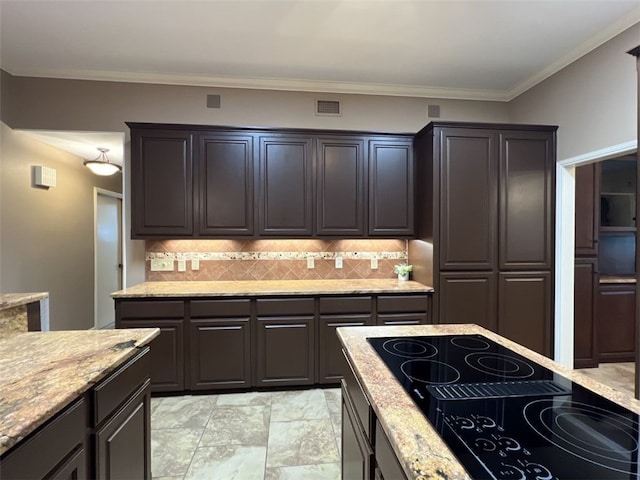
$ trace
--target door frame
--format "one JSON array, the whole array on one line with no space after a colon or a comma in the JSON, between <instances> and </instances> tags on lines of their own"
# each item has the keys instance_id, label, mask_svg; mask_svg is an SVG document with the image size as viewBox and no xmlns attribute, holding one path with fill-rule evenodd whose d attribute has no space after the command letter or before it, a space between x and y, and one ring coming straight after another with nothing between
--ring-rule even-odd
<instances>
[{"instance_id":1,"label":"door frame","mask_svg":"<svg viewBox=\"0 0 640 480\"><path fill-rule=\"evenodd\" d=\"M101 195L119 199L120 201L120 223L119 240L121 251L121 256L122 268L120 269L121 285L124 286L124 279L125 263L126 259L124 247L124 237L123 232L124 228L123 209L123 194L93 186L93 217L94 221L93 230L93 249L94 265L93 286L94 308L94 319L92 329L96 329L98 322L98 293L97 289L98 269L98 258L97 251L98 237L97 233L98 223L98 196Z\"/></svg>"},{"instance_id":2,"label":"door frame","mask_svg":"<svg viewBox=\"0 0 640 480\"><path fill-rule=\"evenodd\" d=\"M558 161L556 165L556 232L555 255L556 253L554 324L554 360L568 368L574 368L574 285L575 241L575 167L634 153L638 150L638 141L634 140ZM640 272L636 272L636 277L640 276Z\"/></svg>"}]
</instances>

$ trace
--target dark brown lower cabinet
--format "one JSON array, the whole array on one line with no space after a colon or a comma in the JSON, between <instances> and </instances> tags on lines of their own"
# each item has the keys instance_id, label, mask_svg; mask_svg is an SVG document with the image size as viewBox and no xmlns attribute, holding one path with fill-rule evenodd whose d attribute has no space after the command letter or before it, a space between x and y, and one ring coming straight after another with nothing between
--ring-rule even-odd
<instances>
[{"instance_id":1,"label":"dark brown lower cabinet","mask_svg":"<svg viewBox=\"0 0 640 480\"><path fill-rule=\"evenodd\" d=\"M312 316L257 318L257 386L309 385L315 383L314 373L315 371L314 328Z\"/></svg>"},{"instance_id":2,"label":"dark brown lower cabinet","mask_svg":"<svg viewBox=\"0 0 640 480\"><path fill-rule=\"evenodd\" d=\"M108 421L96 432L96 455L97 479L110 480L147 479L151 479L150 462L150 382L148 379L132 398Z\"/></svg>"},{"instance_id":3,"label":"dark brown lower cabinet","mask_svg":"<svg viewBox=\"0 0 640 480\"><path fill-rule=\"evenodd\" d=\"M382 429L380 424L376 419L375 438L375 458L381 478L389 480L406 480L406 476L387 438Z\"/></svg>"},{"instance_id":4,"label":"dark brown lower cabinet","mask_svg":"<svg viewBox=\"0 0 640 480\"><path fill-rule=\"evenodd\" d=\"M116 298L116 328L136 328L155 327L160 329L160 335L151 343L151 391L158 393L223 390L273 386L300 386L316 384L338 384L341 377L341 348L336 332L337 327L360 325L415 325L431 323L431 295L426 293L332 295L246 298L238 297L197 297L167 300L152 298Z\"/></svg>"},{"instance_id":5,"label":"dark brown lower cabinet","mask_svg":"<svg viewBox=\"0 0 640 480\"><path fill-rule=\"evenodd\" d=\"M372 314L352 314L350 315L341 315L319 316L318 339L318 383L325 384L338 384L342 377L343 361L341 351L341 346L337 336L336 329L340 327L372 325Z\"/></svg>"},{"instance_id":6,"label":"dark brown lower cabinet","mask_svg":"<svg viewBox=\"0 0 640 480\"><path fill-rule=\"evenodd\" d=\"M191 391L250 387L252 383L251 326L251 307L249 299L221 299L217 300L190 300L189 362L188 384Z\"/></svg>"},{"instance_id":7,"label":"dark brown lower cabinet","mask_svg":"<svg viewBox=\"0 0 640 480\"><path fill-rule=\"evenodd\" d=\"M546 356L550 356L552 347L551 336L552 301L551 274L547 271L542 272L523 272L499 273L498 282L498 328L497 333L517 343Z\"/></svg>"},{"instance_id":8,"label":"dark brown lower cabinet","mask_svg":"<svg viewBox=\"0 0 640 480\"><path fill-rule=\"evenodd\" d=\"M374 464L373 457L373 452L367 438L364 433L351 399L344 383L341 388L342 394L342 463L341 467L343 480L371 480L371 469Z\"/></svg>"},{"instance_id":9,"label":"dark brown lower cabinet","mask_svg":"<svg viewBox=\"0 0 640 480\"><path fill-rule=\"evenodd\" d=\"M151 478L150 398L151 386L150 377L152 356L147 346L137 355L119 368L106 379L98 384L91 392L93 409L91 417L93 436L95 440L95 480L127 480L132 478L148 480Z\"/></svg>"},{"instance_id":10,"label":"dark brown lower cabinet","mask_svg":"<svg viewBox=\"0 0 640 480\"><path fill-rule=\"evenodd\" d=\"M473 323L493 331L497 330L495 272L440 272L438 300L439 306L439 323L448 324L460 324Z\"/></svg>"},{"instance_id":11,"label":"dark brown lower cabinet","mask_svg":"<svg viewBox=\"0 0 640 480\"><path fill-rule=\"evenodd\" d=\"M0 464L1 479L22 480L32 480L49 478L64 479L79 479L88 478L89 467L88 440L86 429L88 413L88 402L83 396L59 414L3 457Z\"/></svg>"},{"instance_id":12,"label":"dark brown lower cabinet","mask_svg":"<svg viewBox=\"0 0 640 480\"><path fill-rule=\"evenodd\" d=\"M8 480L80 480L90 478L98 480L151 480L150 393L150 349L146 347L56 415L43 426L16 446L0 459L0 478Z\"/></svg>"},{"instance_id":13,"label":"dark brown lower cabinet","mask_svg":"<svg viewBox=\"0 0 640 480\"><path fill-rule=\"evenodd\" d=\"M431 323L431 295L423 294L414 294L412 295L378 295L377 299L376 314L376 325L414 325Z\"/></svg>"},{"instance_id":14,"label":"dark brown lower cabinet","mask_svg":"<svg viewBox=\"0 0 640 480\"><path fill-rule=\"evenodd\" d=\"M635 302L636 297L635 284L600 284L597 306L597 325L599 358L600 362L630 362L635 360Z\"/></svg>"},{"instance_id":15,"label":"dark brown lower cabinet","mask_svg":"<svg viewBox=\"0 0 640 480\"><path fill-rule=\"evenodd\" d=\"M576 258L574 268L574 368L586 368L597 367L599 359L597 344L596 321L596 304L598 291L597 258Z\"/></svg>"},{"instance_id":16,"label":"dark brown lower cabinet","mask_svg":"<svg viewBox=\"0 0 640 480\"><path fill-rule=\"evenodd\" d=\"M151 377L151 391L156 392L176 392L185 390L185 327L184 323L185 313L184 300L128 300L126 301L116 301L116 328L160 328L160 334L151 343L152 372Z\"/></svg>"}]
</instances>

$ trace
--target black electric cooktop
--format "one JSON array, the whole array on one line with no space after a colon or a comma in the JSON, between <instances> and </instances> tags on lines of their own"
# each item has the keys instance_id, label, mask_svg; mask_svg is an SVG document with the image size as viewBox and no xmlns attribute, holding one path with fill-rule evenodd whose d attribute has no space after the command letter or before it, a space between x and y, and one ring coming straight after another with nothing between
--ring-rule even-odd
<instances>
[{"instance_id":1,"label":"black electric cooktop","mask_svg":"<svg viewBox=\"0 0 640 480\"><path fill-rule=\"evenodd\" d=\"M392 337L367 339L468 472L474 479L567 480L639 480L638 449L640 438L638 415L480 335Z\"/></svg>"}]
</instances>

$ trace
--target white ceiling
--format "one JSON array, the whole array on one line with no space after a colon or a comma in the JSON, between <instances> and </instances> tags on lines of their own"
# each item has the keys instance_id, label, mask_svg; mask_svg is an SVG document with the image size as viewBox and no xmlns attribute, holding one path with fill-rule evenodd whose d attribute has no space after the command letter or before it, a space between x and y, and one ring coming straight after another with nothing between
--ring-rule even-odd
<instances>
[{"instance_id":1,"label":"white ceiling","mask_svg":"<svg viewBox=\"0 0 640 480\"><path fill-rule=\"evenodd\" d=\"M211 0L205 1L183 0L0 0L0 67L12 75L254 88L508 101L640 20L640 0ZM44 132L30 132L40 139L84 158L94 158L97 146L111 147L110 158L122 162L122 138L115 133L108 142L104 132Z\"/></svg>"},{"instance_id":2,"label":"white ceiling","mask_svg":"<svg viewBox=\"0 0 640 480\"><path fill-rule=\"evenodd\" d=\"M349 92L456 98L508 100L640 20L640 0L270 0L162 0L86 0L62 1L0 0L0 66L14 75L115 80L338 92Z\"/></svg>"}]
</instances>

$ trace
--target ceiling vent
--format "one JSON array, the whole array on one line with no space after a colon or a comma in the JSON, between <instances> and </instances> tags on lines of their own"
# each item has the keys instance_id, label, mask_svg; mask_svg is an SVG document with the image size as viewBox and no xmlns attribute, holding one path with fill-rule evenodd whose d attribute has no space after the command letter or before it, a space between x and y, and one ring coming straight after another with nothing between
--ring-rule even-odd
<instances>
[{"instance_id":1,"label":"ceiling vent","mask_svg":"<svg viewBox=\"0 0 640 480\"><path fill-rule=\"evenodd\" d=\"M315 114L321 116L341 116L341 104L339 101L329 100L316 100L316 107Z\"/></svg>"}]
</instances>

